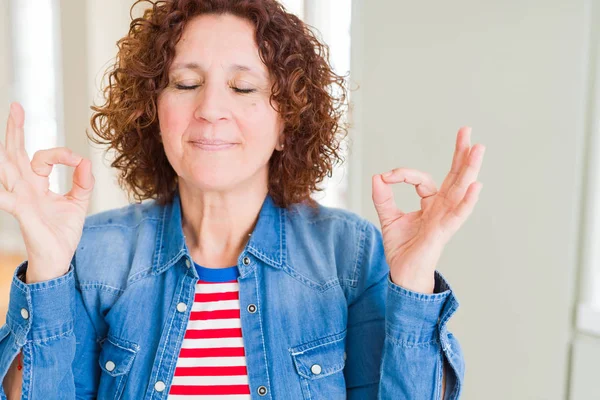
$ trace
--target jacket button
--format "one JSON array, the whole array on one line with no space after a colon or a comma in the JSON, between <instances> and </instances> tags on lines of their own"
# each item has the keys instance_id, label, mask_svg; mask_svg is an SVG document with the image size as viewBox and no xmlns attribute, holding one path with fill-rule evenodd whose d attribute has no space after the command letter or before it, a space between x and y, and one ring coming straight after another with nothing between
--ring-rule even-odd
<instances>
[{"instance_id":1,"label":"jacket button","mask_svg":"<svg viewBox=\"0 0 600 400\"><path fill-rule=\"evenodd\" d=\"M255 313L257 308L256 307L254 304L249 304L251 305L248 305L247 309L249 313Z\"/></svg>"},{"instance_id":2,"label":"jacket button","mask_svg":"<svg viewBox=\"0 0 600 400\"><path fill-rule=\"evenodd\" d=\"M248 257L244 257L243 260L243 264L245 265L249 265L250 263L250 258Z\"/></svg>"},{"instance_id":3,"label":"jacket button","mask_svg":"<svg viewBox=\"0 0 600 400\"><path fill-rule=\"evenodd\" d=\"M184 303L182 302L177 304L177 311L181 313L185 312L187 309L187 305Z\"/></svg>"},{"instance_id":4,"label":"jacket button","mask_svg":"<svg viewBox=\"0 0 600 400\"><path fill-rule=\"evenodd\" d=\"M187 268L190 268L191 267L191 263L189 259L186 259L185 262Z\"/></svg>"},{"instance_id":5,"label":"jacket button","mask_svg":"<svg viewBox=\"0 0 600 400\"><path fill-rule=\"evenodd\" d=\"M106 361L105 367L107 371L112 372L115 368L116 366L114 362L112 361L108 361L107 363Z\"/></svg>"},{"instance_id":6,"label":"jacket button","mask_svg":"<svg viewBox=\"0 0 600 400\"><path fill-rule=\"evenodd\" d=\"M164 391L166 387L165 383L161 381L157 381L154 386L155 390L158 392L162 392Z\"/></svg>"},{"instance_id":7,"label":"jacket button","mask_svg":"<svg viewBox=\"0 0 600 400\"><path fill-rule=\"evenodd\" d=\"M29 317L29 313L27 309L23 308L22 308L20 312L22 317L22 318L27 320Z\"/></svg>"},{"instance_id":8,"label":"jacket button","mask_svg":"<svg viewBox=\"0 0 600 400\"><path fill-rule=\"evenodd\" d=\"M264 386L260 386L257 391L260 396L265 396L267 393L267 388Z\"/></svg>"},{"instance_id":9,"label":"jacket button","mask_svg":"<svg viewBox=\"0 0 600 400\"><path fill-rule=\"evenodd\" d=\"M315 375L319 375L322 371L321 365L315 364L311 367L311 372Z\"/></svg>"}]
</instances>

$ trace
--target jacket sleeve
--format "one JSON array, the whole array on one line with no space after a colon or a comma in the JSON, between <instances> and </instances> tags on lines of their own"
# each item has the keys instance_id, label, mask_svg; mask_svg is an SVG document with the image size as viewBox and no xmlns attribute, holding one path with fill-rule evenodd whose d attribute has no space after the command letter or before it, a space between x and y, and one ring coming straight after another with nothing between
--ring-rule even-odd
<instances>
[{"instance_id":1,"label":"jacket sleeve","mask_svg":"<svg viewBox=\"0 0 600 400\"><path fill-rule=\"evenodd\" d=\"M23 354L23 373L22 399L95 399L100 370L97 362L100 347L96 339L95 330L83 304L81 293L76 287L73 258L69 271L63 276L47 281L27 284L16 277L27 268L27 261L20 265L13 276L6 324L0 328L0 383L4 378L11 364L21 349ZM0 384L0 400L7 398Z\"/></svg>"},{"instance_id":2,"label":"jacket sleeve","mask_svg":"<svg viewBox=\"0 0 600 400\"><path fill-rule=\"evenodd\" d=\"M441 400L442 374L445 368L446 376L445 399L459 399L464 375L464 361L459 343L447 329L447 322L458 307L458 303L445 279L437 271L435 275L435 290L433 294L423 294L410 291L395 284L390 280L389 269L385 258L381 233L373 224L367 222L363 228L359 260L356 265L359 270L353 294L349 299L347 337L346 346L347 360L344 372L346 380L348 399L386 399Z\"/></svg>"}]
</instances>

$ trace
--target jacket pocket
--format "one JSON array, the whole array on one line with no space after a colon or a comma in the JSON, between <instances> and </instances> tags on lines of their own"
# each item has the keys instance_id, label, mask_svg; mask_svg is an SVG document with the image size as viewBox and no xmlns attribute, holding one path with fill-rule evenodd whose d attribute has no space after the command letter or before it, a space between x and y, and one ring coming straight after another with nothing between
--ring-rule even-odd
<instances>
[{"instance_id":1,"label":"jacket pocket","mask_svg":"<svg viewBox=\"0 0 600 400\"><path fill-rule=\"evenodd\" d=\"M138 345L109 336L104 340L99 357L99 364L102 371L99 384L98 395L98 399L111 399L116 400L121 398L126 382L137 352L140 349Z\"/></svg>"},{"instance_id":2,"label":"jacket pocket","mask_svg":"<svg viewBox=\"0 0 600 400\"><path fill-rule=\"evenodd\" d=\"M313 400L322 399L332 400L339 399L346 399L346 390L343 370L345 366L345 344L346 330L336 334L332 335L297 346L289 349L291 355L300 380L304 399L309 399Z\"/></svg>"}]
</instances>

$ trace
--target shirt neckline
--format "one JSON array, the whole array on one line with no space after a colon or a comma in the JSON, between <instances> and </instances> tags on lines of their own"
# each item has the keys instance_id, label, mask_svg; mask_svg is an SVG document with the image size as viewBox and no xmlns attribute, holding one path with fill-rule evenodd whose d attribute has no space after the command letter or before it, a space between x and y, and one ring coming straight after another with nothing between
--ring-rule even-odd
<instances>
[{"instance_id":1,"label":"shirt neckline","mask_svg":"<svg viewBox=\"0 0 600 400\"><path fill-rule=\"evenodd\" d=\"M200 265L194 262L194 265L199 276L199 280L209 282L227 282L237 280L239 273L238 267L234 266L222 268L208 268Z\"/></svg>"}]
</instances>

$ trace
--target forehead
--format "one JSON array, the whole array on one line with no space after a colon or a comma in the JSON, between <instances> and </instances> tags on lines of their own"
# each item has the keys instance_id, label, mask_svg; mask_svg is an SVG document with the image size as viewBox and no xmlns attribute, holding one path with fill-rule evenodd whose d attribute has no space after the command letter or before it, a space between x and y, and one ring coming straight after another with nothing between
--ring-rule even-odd
<instances>
[{"instance_id":1,"label":"forehead","mask_svg":"<svg viewBox=\"0 0 600 400\"><path fill-rule=\"evenodd\" d=\"M176 47L176 53L173 65L184 63L195 63L205 68L209 68L212 64L217 63L223 65L246 65L254 69L266 70L266 66L261 61L255 39L255 33L253 25L248 21L239 17L227 14L219 15L208 14L196 17L187 23L181 38Z\"/></svg>"}]
</instances>

